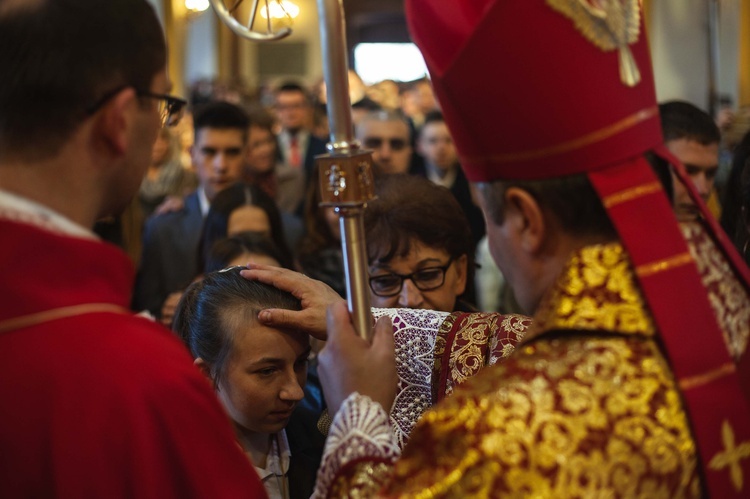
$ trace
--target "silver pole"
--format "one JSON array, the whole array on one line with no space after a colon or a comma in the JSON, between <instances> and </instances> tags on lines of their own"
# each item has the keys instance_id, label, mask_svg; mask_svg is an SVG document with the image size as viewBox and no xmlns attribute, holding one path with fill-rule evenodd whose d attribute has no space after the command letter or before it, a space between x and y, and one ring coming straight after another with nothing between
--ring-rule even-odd
<instances>
[{"instance_id":1,"label":"silver pole","mask_svg":"<svg viewBox=\"0 0 750 499\"><path fill-rule=\"evenodd\" d=\"M345 159L358 154L359 144L353 139L353 124L349 91L347 53L343 4L341 0L316 0L319 12L324 75L326 84L327 106L331 141L327 146L331 157ZM336 202L322 204L335 206L340 218L342 252L344 259L348 307L356 330L359 336L369 340L372 333L365 236L362 218L365 203L369 200L365 198L344 203ZM327 172L320 168L320 174L325 176Z\"/></svg>"}]
</instances>

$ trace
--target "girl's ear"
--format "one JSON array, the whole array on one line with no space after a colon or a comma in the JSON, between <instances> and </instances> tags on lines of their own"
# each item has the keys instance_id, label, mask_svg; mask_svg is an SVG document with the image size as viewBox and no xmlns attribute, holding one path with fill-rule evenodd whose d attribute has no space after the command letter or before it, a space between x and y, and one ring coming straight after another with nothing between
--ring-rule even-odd
<instances>
[{"instance_id":1,"label":"girl's ear","mask_svg":"<svg viewBox=\"0 0 750 499\"><path fill-rule=\"evenodd\" d=\"M210 366L201 358L199 357L194 360L194 365L199 368L199 369L206 378L212 385L214 384L213 380L211 376L211 371Z\"/></svg>"}]
</instances>

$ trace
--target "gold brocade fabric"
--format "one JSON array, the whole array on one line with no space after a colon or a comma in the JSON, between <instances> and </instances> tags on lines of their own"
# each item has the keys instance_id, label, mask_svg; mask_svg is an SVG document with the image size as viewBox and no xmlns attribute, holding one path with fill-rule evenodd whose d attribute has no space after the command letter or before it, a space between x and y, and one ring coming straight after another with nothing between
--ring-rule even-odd
<instances>
[{"instance_id":1,"label":"gold brocade fabric","mask_svg":"<svg viewBox=\"0 0 750 499\"><path fill-rule=\"evenodd\" d=\"M750 298L747 291L734 274L725 258L707 232L698 222L680 223L680 228L685 238L700 273L703 285L707 289L711 306L717 319L731 354L736 361L746 349L750 332Z\"/></svg>"},{"instance_id":2,"label":"gold brocade fabric","mask_svg":"<svg viewBox=\"0 0 750 499\"><path fill-rule=\"evenodd\" d=\"M379 490L387 480L392 466L390 463L357 462L350 466L348 470L337 478L332 485L329 492L329 497L358 499L363 498L371 498L376 496Z\"/></svg>"},{"instance_id":3,"label":"gold brocade fabric","mask_svg":"<svg viewBox=\"0 0 750 499\"><path fill-rule=\"evenodd\" d=\"M438 331L434 352L434 364L432 378L432 400L434 404L451 394L456 387L475 375L483 368L496 363L510 356L523 338L531 323L530 317L514 314L502 315L494 313L453 313L445 320Z\"/></svg>"},{"instance_id":4,"label":"gold brocade fabric","mask_svg":"<svg viewBox=\"0 0 750 499\"><path fill-rule=\"evenodd\" d=\"M655 326L652 318L645 305L645 301L636 282L630 262L625 251L619 243L604 245L589 246L574 254L553 287L544 297L534 317L534 322L525 339L530 339L544 331L563 329L598 330L617 332L623 334L638 334L652 337L655 333Z\"/></svg>"},{"instance_id":5,"label":"gold brocade fabric","mask_svg":"<svg viewBox=\"0 0 750 499\"><path fill-rule=\"evenodd\" d=\"M671 371L653 339L654 327L642 299L624 251L617 244L589 247L575 255L540 309L535 337L516 349L516 353L499 365L488 367L460 387L440 405L423 415L381 495L392 497L671 497L699 497L700 491L695 446Z\"/></svg>"}]
</instances>

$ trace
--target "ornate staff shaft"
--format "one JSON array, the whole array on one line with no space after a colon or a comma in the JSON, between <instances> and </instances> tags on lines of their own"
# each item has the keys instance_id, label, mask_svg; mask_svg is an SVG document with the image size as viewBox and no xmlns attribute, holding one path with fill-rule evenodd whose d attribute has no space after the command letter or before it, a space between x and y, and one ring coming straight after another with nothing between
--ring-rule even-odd
<instances>
[{"instance_id":1,"label":"ornate staff shaft","mask_svg":"<svg viewBox=\"0 0 750 499\"><path fill-rule=\"evenodd\" d=\"M353 139L353 126L349 93L344 13L342 0L317 0L319 15L327 98L327 106L331 140L327 146L329 154L316 157L322 201L321 206L333 206L340 217L341 239L344 262L349 309L357 333L362 337L369 340L372 334L365 237L362 218L366 203L374 198L371 154L359 150L359 144ZM221 20L239 36L256 41L276 40L287 36L291 32L287 27L276 34L269 29L264 33L253 32L253 25L259 0L254 0L248 24L244 25L237 21L221 0L209 0Z\"/></svg>"},{"instance_id":2,"label":"ornate staff shaft","mask_svg":"<svg viewBox=\"0 0 750 499\"><path fill-rule=\"evenodd\" d=\"M340 218L341 240L344 262L349 310L356 330L361 337L369 339L372 331L364 228L362 220L366 202L373 198L371 165L371 154L359 152L359 144L353 139L353 126L349 93L344 14L342 0L317 0L319 12L321 40L324 57L324 77L326 82L327 104L331 141L328 145L330 154L316 158L319 172L322 202L320 206L334 206Z\"/></svg>"}]
</instances>

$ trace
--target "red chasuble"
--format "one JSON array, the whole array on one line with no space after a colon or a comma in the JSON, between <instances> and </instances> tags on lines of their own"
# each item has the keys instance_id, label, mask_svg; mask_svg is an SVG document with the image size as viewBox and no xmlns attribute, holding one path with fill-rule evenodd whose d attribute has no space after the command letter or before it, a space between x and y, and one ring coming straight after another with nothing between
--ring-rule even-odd
<instances>
[{"instance_id":1,"label":"red chasuble","mask_svg":"<svg viewBox=\"0 0 750 499\"><path fill-rule=\"evenodd\" d=\"M105 243L58 235L26 225L0 220L3 300L0 304L0 492L5 497L144 498L265 497L265 491L234 438L230 424L208 383L193 366L189 354L169 331L147 320L133 316L127 311L133 275L131 264L123 252Z\"/></svg>"}]
</instances>

